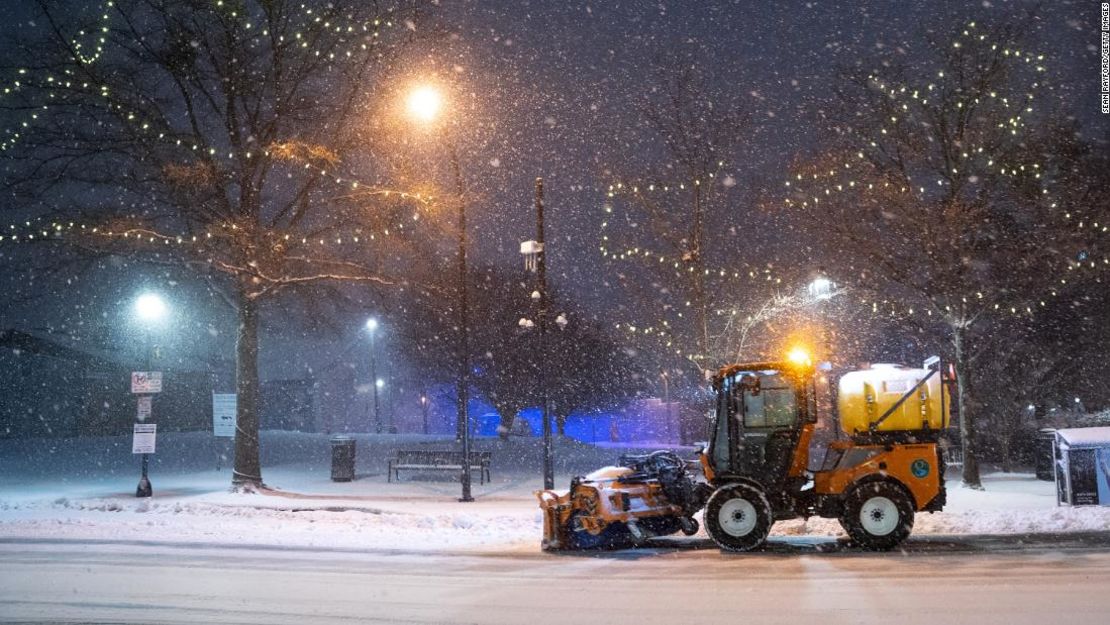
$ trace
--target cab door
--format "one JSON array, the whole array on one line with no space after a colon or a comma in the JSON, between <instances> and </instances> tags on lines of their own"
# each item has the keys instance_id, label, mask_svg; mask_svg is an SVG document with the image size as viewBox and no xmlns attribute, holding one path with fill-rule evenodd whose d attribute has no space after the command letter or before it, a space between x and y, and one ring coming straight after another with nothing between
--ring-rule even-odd
<instances>
[{"instance_id":1,"label":"cab door","mask_svg":"<svg viewBox=\"0 0 1110 625\"><path fill-rule=\"evenodd\" d=\"M766 484L778 484L785 477L797 443L799 427L798 392L790 380L776 371L743 371L721 381L718 392L717 413L718 417L710 452L714 470L719 475L747 476Z\"/></svg>"},{"instance_id":2,"label":"cab door","mask_svg":"<svg viewBox=\"0 0 1110 625\"><path fill-rule=\"evenodd\" d=\"M799 415L797 391L788 379L779 372L761 372L758 389L748 389L743 395L743 450L741 464L744 473L752 476L767 485L778 484L785 478L796 447L799 429Z\"/></svg>"}]
</instances>

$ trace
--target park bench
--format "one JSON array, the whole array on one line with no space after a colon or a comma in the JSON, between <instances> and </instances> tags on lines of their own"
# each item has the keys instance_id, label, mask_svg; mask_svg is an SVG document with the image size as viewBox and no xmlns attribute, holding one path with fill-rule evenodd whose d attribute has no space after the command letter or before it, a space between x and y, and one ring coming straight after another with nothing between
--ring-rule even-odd
<instances>
[{"instance_id":1,"label":"park bench","mask_svg":"<svg viewBox=\"0 0 1110 625\"><path fill-rule=\"evenodd\" d=\"M454 450L423 450L397 450L393 458L389 459L387 481L399 478L399 471L404 470L427 471L454 471L461 472L463 468L463 452ZM492 453L488 451L471 451L469 466L471 471L478 470L481 484L490 479L490 465Z\"/></svg>"}]
</instances>

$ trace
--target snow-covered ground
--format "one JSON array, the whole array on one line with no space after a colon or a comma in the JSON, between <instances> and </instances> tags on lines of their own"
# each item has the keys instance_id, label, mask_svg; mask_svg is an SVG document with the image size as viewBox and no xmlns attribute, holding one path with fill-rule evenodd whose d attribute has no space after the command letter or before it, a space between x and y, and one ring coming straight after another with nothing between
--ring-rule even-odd
<instances>
[{"instance_id":1,"label":"snow-covered ground","mask_svg":"<svg viewBox=\"0 0 1110 625\"><path fill-rule=\"evenodd\" d=\"M542 521L533 492L541 486L539 444L533 439L478 440L475 448L493 450L492 483L474 483L475 503L458 503L459 487L454 475L404 476L400 482L387 483L384 465L391 449L423 443L450 443L413 436L360 436L355 482L331 483L327 436L268 431L263 438L264 475L271 492L239 495L228 491L230 473L223 459L216 468L222 447L204 434L163 434L150 472L156 497L136 500L133 494L138 475L138 460L129 453L129 441L119 438L0 441L0 539L58 539L254 545L412 552L477 552L524 553L538 550ZM985 475L983 492L962 488L956 480L949 481L949 503L944 513L918 514L913 535L1047 533L1110 530L1110 507L1056 507L1053 483L1038 481L1030 474ZM622 451L563 441L557 446L558 486L565 487L571 477L613 461ZM836 520L812 519L777 523L771 536L837 537L843 534Z\"/></svg>"}]
</instances>

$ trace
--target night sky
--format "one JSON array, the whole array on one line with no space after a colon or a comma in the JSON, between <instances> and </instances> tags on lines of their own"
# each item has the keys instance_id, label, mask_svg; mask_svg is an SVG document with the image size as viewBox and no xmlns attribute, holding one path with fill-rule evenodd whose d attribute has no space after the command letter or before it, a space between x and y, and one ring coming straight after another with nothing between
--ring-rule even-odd
<instances>
[{"instance_id":1,"label":"night sky","mask_svg":"<svg viewBox=\"0 0 1110 625\"><path fill-rule=\"evenodd\" d=\"M558 2L515 0L441 1L442 21L450 34L405 60L412 71L452 79L480 105L460 142L465 176L482 197L473 210L473 255L480 260L514 266L519 263L518 242L532 236L531 194L534 177L543 175L548 185L550 272L556 282L598 311L613 311L619 303L594 267L605 187L613 178L605 165L637 156L649 161L658 149L635 134L641 123L634 105L647 89L649 62L662 56L696 58L718 86L735 94L748 106L754 123L748 149L729 160L728 171L739 183L728 196L729 209L719 219L760 225L768 217L754 214L752 187L783 178L790 159L814 148L837 68L893 50L914 62L926 54L914 47L925 30L950 28L958 21L990 22L1037 5L1026 1L938 2ZM1048 56L1063 110L1082 120L1086 135L1105 141L1109 125L1097 111L1097 3L1085 1L1041 2L1031 42ZM83 310L96 316L115 315L149 271L132 268L97 272L77 287L56 282L38 284L46 299L0 307L0 327L73 330L72 319L77 300L99 294L98 303ZM0 45L14 33L31 28L32 2L17 0L3 4ZM196 311L189 324L200 337L226 335L233 318L225 309ZM759 265L769 246L790 245L792 241L764 236L743 261ZM0 205L0 223L6 215L23 215L18 206ZM198 357L217 347L198 346ZM6 280L19 279L9 265Z\"/></svg>"}]
</instances>

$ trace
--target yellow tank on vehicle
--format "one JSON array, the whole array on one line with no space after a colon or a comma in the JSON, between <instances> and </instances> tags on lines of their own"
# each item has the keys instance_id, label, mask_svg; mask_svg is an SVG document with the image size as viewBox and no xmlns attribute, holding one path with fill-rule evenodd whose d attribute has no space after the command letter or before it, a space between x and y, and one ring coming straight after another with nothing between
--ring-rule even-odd
<instances>
[{"instance_id":1,"label":"yellow tank on vehicle","mask_svg":"<svg viewBox=\"0 0 1110 625\"><path fill-rule=\"evenodd\" d=\"M839 380L837 405L841 427L848 435L866 432L922 380L928 377L908 398L874 429L879 432L944 429L947 425L949 396L947 392L942 393L940 374L926 369L919 369L890 364L876 364L867 369L846 373Z\"/></svg>"}]
</instances>

